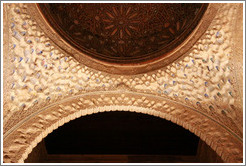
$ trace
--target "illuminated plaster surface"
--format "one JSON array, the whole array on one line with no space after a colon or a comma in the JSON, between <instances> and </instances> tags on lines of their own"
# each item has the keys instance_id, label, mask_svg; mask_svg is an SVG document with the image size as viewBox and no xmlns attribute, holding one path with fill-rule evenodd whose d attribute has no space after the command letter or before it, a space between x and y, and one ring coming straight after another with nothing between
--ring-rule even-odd
<instances>
[{"instance_id":1,"label":"illuminated plaster surface","mask_svg":"<svg viewBox=\"0 0 246 166\"><path fill-rule=\"evenodd\" d=\"M240 138L242 138L242 107L237 105L239 96L239 89L236 89L236 80L233 74L234 67L232 62L234 57L232 44L233 34L233 29L232 22L237 12L237 5L233 4L223 4L219 10L211 24L205 33L197 42L190 51L171 64L158 70L143 74L133 75L116 75L98 71L87 67L77 61L71 56L65 52L61 51L41 30L36 23L27 12L27 6L23 4L10 4L6 5L8 17L9 39L9 52L3 56L9 56L7 61L3 62L9 65L4 68L4 72L10 73L7 77L8 83L4 86L5 91L4 112L4 133L11 133L13 128L27 117L45 107L75 96L99 91L103 93L109 91L115 91L120 90L124 92L134 92L161 97L165 100L169 100L181 105L195 110L218 122Z\"/></svg>"}]
</instances>

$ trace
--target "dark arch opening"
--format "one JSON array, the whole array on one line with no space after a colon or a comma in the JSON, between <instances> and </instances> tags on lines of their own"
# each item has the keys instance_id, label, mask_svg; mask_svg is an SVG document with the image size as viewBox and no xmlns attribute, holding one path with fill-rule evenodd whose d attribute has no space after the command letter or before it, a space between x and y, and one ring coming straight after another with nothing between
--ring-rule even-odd
<instances>
[{"instance_id":1,"label":"dark arch opening","mask_svg":"<svg viewBox=\"0 0 246 166\"><path fill-rule=\"evenodd\" d=\"M38 158L40 162L93 162L91 163L100 162L157 162L161 163L168 162L207 162L209 155L211 162L222 162L216 153L204 143L195 135L182 127L164 119L146 114L123 111L115 111L113 112L104 112L80 117L58 128L48 135L38 146L33 151L25 162L34 162Z\"/></svg>"}]
</instances>

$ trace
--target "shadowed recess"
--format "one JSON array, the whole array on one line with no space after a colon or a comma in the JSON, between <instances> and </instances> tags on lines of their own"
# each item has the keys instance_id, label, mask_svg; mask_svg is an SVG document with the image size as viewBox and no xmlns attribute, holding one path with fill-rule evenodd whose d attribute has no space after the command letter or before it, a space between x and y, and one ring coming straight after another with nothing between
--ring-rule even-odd
<instances>
[{"instance_id":1,"label":"shadowed recess","mask_svg":"<svg viewBox=\"0 0 246 166\"><path fill-rule=\"evenodd\" d=\"M138 154L145 155L196 155L198 146L199 138L187 130L171 122L158 117L144 114L121 111L117 112L107 112L88 115L74 120L60 127L48 135L45 139L48 154L122 154L133 155Z\"/></svg>"}]
</instances>

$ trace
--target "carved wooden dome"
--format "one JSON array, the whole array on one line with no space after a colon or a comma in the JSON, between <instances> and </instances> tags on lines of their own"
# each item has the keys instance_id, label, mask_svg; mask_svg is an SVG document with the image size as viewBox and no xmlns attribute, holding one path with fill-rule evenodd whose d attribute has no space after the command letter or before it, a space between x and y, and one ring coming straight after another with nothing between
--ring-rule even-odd
<instances>
[{"instance_id":1,"label":"carved wooden dome","mask_svg":"<svg viewBox=\"0 0 246 166\"><path fill-rule=\"evenodd\" d=\"M186 3L182 4L180 3L144 4L146 3L138 4L131 3L127 4L111 4L107 3L99 4L53 3L48 4L40 4L38 5L43 15L54 30L61 35L64 40L83 53L93 58L106 62L124 64L128 64L144 62L162 57L166 55L183 42L196 26L201 18L207 7L207 4L200 4L196 3L192 4Z\"/></svg>"}]
</instances>

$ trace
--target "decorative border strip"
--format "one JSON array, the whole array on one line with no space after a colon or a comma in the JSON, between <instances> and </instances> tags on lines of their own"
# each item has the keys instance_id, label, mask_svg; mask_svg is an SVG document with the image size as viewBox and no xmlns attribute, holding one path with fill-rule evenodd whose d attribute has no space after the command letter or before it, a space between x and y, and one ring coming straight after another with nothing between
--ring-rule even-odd
<instances>
[{"instance_id":1,"label":"decorative border strip","mask_svg":"<svg viewBox=\"0 0 246 166\"><path fill-rule=\"evenodd\" d=\"M197 135L204 141L226 162L243 162L243 143L236 138L227 130L210 119L197 112L167 100L162 100L152 96L135 94L134 93L112 92L113 93L97 94L93 94L86 96L79 96L70 100L65 101L48 108L40 112L36 115L26 121L6 137L5 137L3 146L4 150L4 162L10 162L14 163L19 162L24 162L28 155L32 150L41 140L58 127L76 118L98 112L113 111L122 110L142 113L160 117L164 119L169 120L187 129Z\"/></svg>"}]
</instances>

